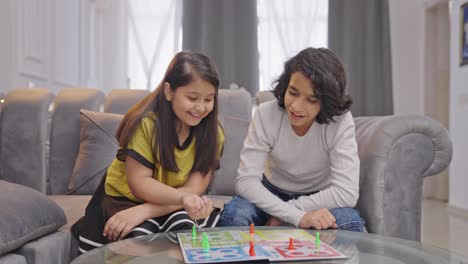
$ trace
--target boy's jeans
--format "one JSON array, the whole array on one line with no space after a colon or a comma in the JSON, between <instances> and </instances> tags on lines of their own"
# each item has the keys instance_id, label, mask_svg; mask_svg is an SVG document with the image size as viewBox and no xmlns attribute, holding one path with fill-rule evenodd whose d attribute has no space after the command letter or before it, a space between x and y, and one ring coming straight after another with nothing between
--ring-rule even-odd
<instances>
[{"instance_id":1,"label":"boy's jeans","mask_svg":"<svg viewBox=\"0 0 468 264\"><path fill-rule=\"evenodd\" d=\"M219 226L247 226L253 223L254 225L261 226L265 225L270 216L251 202L239 196L235 196L231 201L226 204L220 218ZM335 208L330 210L335 218L338 229L351 231L364 232L365 230L365 220L360 217L360 213L356 210L352 208ZM278 189L269 182L268 182L264 176L262 183L272 193L284 201L298 198L301 195L288 193Z\"/></svg>"}]
</instances>

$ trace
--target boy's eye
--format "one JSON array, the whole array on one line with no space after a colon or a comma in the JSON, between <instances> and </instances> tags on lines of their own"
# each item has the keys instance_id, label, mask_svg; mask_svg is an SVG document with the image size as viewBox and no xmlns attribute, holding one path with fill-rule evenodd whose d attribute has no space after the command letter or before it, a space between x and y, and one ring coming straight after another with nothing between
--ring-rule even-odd
<instances>
[{"instance_id":1,"label":"boy's eye","mask_svg":"<svg viewBox=\"0 0 468 264\"><path fill-rule=\"evenodd\" d=\"M296 96L297 94L297 92L290 90L289 89L289 94L293 96Z\"/></svg>"},{"instance_id":2,"label":"boy's eye","mask_svg":"<svg viewBox=\"0 0 468 264\"><path fill-rule=\"evenodd\" d=\"M317 103L318 101L319 100L315 98L311 98L307 100L309 100L309 102L313 103Z\"/></svg>"},{"instance_id":3,"label":"boy's eye","mask_svg":"<svg viewBox=\"0 0 468 264\"><path fill-rule=\"evenodd\" d=\"M198 99L195 97L189 97L187 98L191 101L195 101Z\"/></svg>"}]
</instances>

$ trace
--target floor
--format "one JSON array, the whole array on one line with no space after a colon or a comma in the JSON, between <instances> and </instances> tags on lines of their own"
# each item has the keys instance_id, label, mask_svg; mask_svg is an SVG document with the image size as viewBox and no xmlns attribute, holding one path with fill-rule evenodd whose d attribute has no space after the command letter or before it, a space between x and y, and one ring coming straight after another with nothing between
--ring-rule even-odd
<instances>
[{"instance_id":1,"label":"floor","mask_svg":"<svg viewBox=\"0 0 468 264\"><path fill-rule=\"evenodd\" d=\"M449 250L468 258L468 211L449 207L447 203L433 200L424 200L422 207L422 242L428 244Z\"/></svg>"}]
</instances>

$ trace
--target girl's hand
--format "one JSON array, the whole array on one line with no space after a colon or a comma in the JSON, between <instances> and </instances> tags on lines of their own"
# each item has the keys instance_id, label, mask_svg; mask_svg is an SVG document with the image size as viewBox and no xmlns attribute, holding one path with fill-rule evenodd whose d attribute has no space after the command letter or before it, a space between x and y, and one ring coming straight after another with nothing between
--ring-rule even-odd
<instances>
[{"instance_id":1,"label":"girl's hand","mask_svg":"<svg viewBox=\"0 0 468 264\"><path fill-rule=\"evenodd\" d=\"M203 205L201 209L198 212L194 213L188 213L190 218L194 219L194 220L206 218L210 215L212 210L213 210L213 205L212 201L205 196L200 197L203 201Z\"/></svg>"},{"instance_id":2,"label":"girl's hand","mask_svg":"<svg viewBox=\"0 0 468 264\"><path fill-rule=\"evenodd\" d=\"M318 230L320 230L330 228L337 228L336 221L335 217L331 214L329 210L323 208L318 210L306 213L301 220L299 224L300 229L301 228L312 228Z\"/></svg>"},{"instance_id":3,"label":"girl's hand","mask_svg":"<svg viewBox=\"0 0 468 264\"><path fill-rule=\"evenodd\" d=\"M109 219L104 227L103 236L107 237L110 240L116 240L124 238L129 232L144 221L146 220L146 216L142 210L144 208L140 206L136 206L118 212Z\"/></svg>"},{"instance_id":4,"label":"girl's hand","mask_svg":"<svg viewBox=\"0 0 468 264\"><path fill-rule=\"evenodd\" d=\"M195 194L189 193L184 193L181 199L182 203L182 205L189 215L197 214L203 207L205 202L201 197Z\"/></svg>"}]
</instances>

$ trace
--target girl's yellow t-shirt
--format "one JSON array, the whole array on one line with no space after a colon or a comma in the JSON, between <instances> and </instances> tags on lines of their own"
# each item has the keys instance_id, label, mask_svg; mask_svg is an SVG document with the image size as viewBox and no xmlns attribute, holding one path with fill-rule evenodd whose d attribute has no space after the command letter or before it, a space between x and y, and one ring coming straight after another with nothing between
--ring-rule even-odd
<instances>
[{"instance_id":1,"label":"girl's yellow t-shirt","mask_svg":"<svg viewBox=\"0 0 468 264\"><path fill-rule=\"evenodd\" d=\"M111 164L107 171L107 176L105 186L105 191L107 195L117 197L125 197L136 202L143 202L135 197L132 193L128 185L125 164L126 157L130 156L145 166L153 170L153 178L160 182L176 188L182 186L186 181L193 166L195 157L195 149L196 139L190 135L183 146L177 147L174 150L175 160L180 172L165 170L155 162L152 151L153 147L153 131L155 128L155 124L157 117L153 112L142 119L133 136L129 142L127 148L118 150L116 157ZM224 142L224 132L220 125L218 128L218 162L220 158Z\"/></svg>"}]
</instances>

